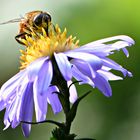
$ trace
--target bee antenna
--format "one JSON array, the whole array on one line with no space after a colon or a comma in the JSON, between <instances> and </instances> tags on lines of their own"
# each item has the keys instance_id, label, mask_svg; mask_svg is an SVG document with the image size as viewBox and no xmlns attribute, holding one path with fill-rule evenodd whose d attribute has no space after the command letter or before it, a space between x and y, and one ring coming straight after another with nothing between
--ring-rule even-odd
<instances>
[{"instance_id":1,"label":"bee antenna","mask_svg":"<svg viewBox=\"0 0 140 140\"><path fill-rule=\"evenodd\" d=\"M19 22L23 19L25 18L21 17L19 18L13 19L5 22L1 22L0 25L12 23Z\"/></svg>"},{"instance_id":2,"label":"bee antenna","mask_svg":"<svg viewBox=\"0 0 140 140\"><path fill-rule=\"evenodd\" d=\"M19 15L21 19L24 19L24 16L20 14L21 15Z\"/></svg>"}]
</instances>

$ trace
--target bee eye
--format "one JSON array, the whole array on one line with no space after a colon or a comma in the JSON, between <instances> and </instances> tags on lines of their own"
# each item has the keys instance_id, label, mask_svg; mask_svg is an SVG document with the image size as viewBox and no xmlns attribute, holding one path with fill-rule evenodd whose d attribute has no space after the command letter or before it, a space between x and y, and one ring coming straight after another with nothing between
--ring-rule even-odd
<instances>
[{"instance_id":1,"label":"bee eye","mask_svg":"<svg viewBox=\"0 0 140 140\"><path fill-rule=\"evenodd\" d=\"M49 14L45 13L44 12L43 21L47 23L50 21L51 21L51 16Z\"/></svg>"},{"instance_id":2,"label":"bee eye","mask_svg":"<svg viewBox=\"0 0 140 140\"><path fill-rule=\"evenodd\" d=\"M44 15L43 13L41 14L40 14L34 17L34 21L33 19L35 25L38 26L40 26L42 24L42 20Z\"/></svg>"},{"instance_id":3,"label":"bee eye","mask_svg":"<svg viewBox=\"0 0 140 140\"><path fill-rule=\"evenodd\" d=\"M42 24L42 22L44 22L48 24L49 21L51 21L51 16L49 14L45 13L42 13L34 17L34 21L33 19L35 25L37 26L41 26Z\"/></svg>"}]
</instances>

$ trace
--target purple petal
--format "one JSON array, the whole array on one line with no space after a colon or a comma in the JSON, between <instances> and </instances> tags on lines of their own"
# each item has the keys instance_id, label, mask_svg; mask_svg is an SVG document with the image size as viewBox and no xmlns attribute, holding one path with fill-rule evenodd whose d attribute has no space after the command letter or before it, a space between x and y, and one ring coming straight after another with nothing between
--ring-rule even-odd
<instances>
[{"instance_id":1,"label":"purple petal","mask_svg":"<svg viewBox=\"0 0 140 140\"><path fill-rule=\"evenodd\" d=\"M3 98L0 100L0 111L4 109L7 105L8 104L10 104L12 102L16 95L16 92L11 92L10 96L8 98L7 97L5 101Z\"/></svg>"},{"instance_id":2,"label":"purple petal","mask_svg":"<svg viewBox=\"0 0 140 140\"><path fill-rule=\"evenodd\" d=\"M34 89L36 90L37 94L41 94L41 95L46 92L51 82L53 74L53 70L51 61L48 61L44 62L44 63L41 68L38 74L38 75L35 80L34 85Z\"/></svg>"},{"instance_id":3,"label":"purple petal","mask_svg":"<svg viewBox=\"0 0 140 140\"><path fill-rule=\"evenodd\" d=\"M123 35L118 35L120 36L117 36L106 38L92 42L91 41L92 44L91 45L101 44L113 41L121 40L129 43L129 45L133 45L135 43L133 39L127 36ZM90 46L90 43L89 44Z\"/></svg>"},{"instance_id":4,"label":"purple petal","mask_svg":"<svg viewBox=\"0 0 140 140\"><path fill-rule=\"evenodd\" d=\"M11 110L12 110L14 105L15 99L11 102L11 103L6 106L6 111L4 117L4 123L6 126L6 128L4 128L4 130L7 129L9 125L9 122L11 125L12 118L11 120L12 117L10 116L13 116L13 114ZM12 114L11 115L11 113L12 113ZM10 120L9 118L10 117ZM8 125L8 126L7 127L7 125Z\"/></svg>"},{"instance_id":5,"label":"purple petal","mask_svg":"<svg viewBox=\"0 0 140 140\"><path fill-rule=\"evenodd\" d=\"M129 53L127 49L125 48L123 48L123 52L125 53L126 57L129 57Z\"/></svg>"},{"instance_id":6,"label":"purple petal","mask_svg":"<svg viewBox=\"0 0 140 140\"><path fill-rule=\"evenodd\" d=\"M80 72L76 67L76 66L73 65L72 70L73 77L77 80L80 81L79 84L88 84L92 86L93 88L95 86L91 79L87 76Z\"/></svg>"},{"instance_id":7,"label":"purple petal","mask_svg":"<svg viewBox=\"0 0 140 140\"><path fill-rule=\"evenodd\" d=\"M92 54L77 52L73 52L75 53L68 52L66 55L71 58L79 59L84 61L88 63L89 63L93 70L95 70L95 71L101 68L102 66L102 62L100 58Z\"/></svg>"},{"instance_id":8,"label":"purple petal","mask_svg":"<svg viewBox=\"0 0 140 140\"><path fill-rule=\"evenodd\" d=\"M81 60L76 59L72 59L71 62L71 63L77 67L80 72L81 70L81 74L82 73L86 76L90 78L95 78L96 74L96 73L92 68L89 63Z\"/></svg>"},{"instance_id":9,"label":"purple petal","mask_svg":"<svg viewBox=\"0 0 140 140\"><path fill-rule=\"evenodd\" d=\"M27 86L26 90L25 91L24 96L22 100L22 104L21 115L21 121L26 121L30 122L32 121L33 111L33 83L29 83ZM23 133L25 137L28 137L30 133L31 129L31 124L27 124L23 123L22 126Z\"/></svg>"},{"instance_id":10,"label":"purple petal","mask_svg":"<svg viewBox=\"0 0 140 140\"><path fill-rule=\"evenodd\" d=\"M130 72L125 69L120 65L118 64L114 61L108 58L101 59L103 60L103 65L112 69L117 70L122 72L124 76L128 75L129 77L133 77L132 76L131 72Z\"/></svg>"},{"instance_id":11,"label":"purple petal","mask_svg":"<svg viewBox=\"0 0 140 140\"><path fill-rule=\"evenodd\" d=\"M11 108L11 105L7 105L4 117L4 121L5 127L3 130L6 130L10 125L11 124L10 121L8 117L10 108Z\"/></svg>"},{"instance_id":12,"label":"purple petal","mask_svg":"<svg viewBox=\"0 0 140 140\"><path fill-rule=\"evenodd\" d=\"M30 81L30 82L34 81L34 80L38 74L38 73L40 70L45 61L49 60L48 59L48 57L42 57L32 62L26 69L28 73L28 77Z\"/></svg>"},{"instance_id":13,"label":"purple petal","mask_svg":"<svg viewBox=\"0 0 140 140\"><path fill-rule=\"evenodd\" d=\"M1 100L0 101L0 111L2 111L6 106L5 101Z\"/></svg>"},{"instance_id":14,"label":"purple petal","mask_svg":"<svg viewBox=\"0 0 140 140\"><path fill-rule=\"evenodd\" d=\"M3 100L7 100L14 94L15 94L17 86L20 84L23 79L23 78L26 73L25 71L22 71L20 72L14 76L5 83L3 85L1 88L0 93L0 101Z\"/></svg>"},{"instance_id":15,"label":"purple petal","mask_svg":"<svg viewBox=\"0 0 140 140\"><path fill-rule=\"evenodd\" d=\"M97 73L96 78L93 79L94 82L96 87L106 96L109 97L113 94L112 93L111 87L107 80L102 76L98 74Z\"/></svg>"},{"instance_id":16,"label":"purple petal","mask_svg":"<svg viewBox=\"0 0 140 140\"><path fill-rule=\"evenodd\" d=\"M14 118L11 125L12 128L16 128L20 123L19 119L18 121L16 117L14 117Z\"/></svg>"},{"instance_id":17,"label":"purple petal","mask_svg":"<svg viewBox=\"0 0 140 140\"><path fill-rule=\"evenodd\" d=\"M25 94L29 84L29 80L26 74L26 78L25 76L20 86L17 88L16 93L16 98L19 99L18 108L17 106L16 113L15 120L20 121L21 120L20 116L21 118L20 114L21 115L23 100L23 99L25 95L23 94Z\"/></svg>"},{"instance_id":18,"label":"purple petal","mask_svg":"<svg viewBox=\"0 0 140 140\"><path fill-rule=\"evenodd\" d=\"M9 87L17 81L25 72L25 70L23 70L21 71L11 78L6 82L3 84L0 90L0 97L3 93L3 91Z\"/></svg>"},{"instance_id":19,"label":"purple petal","mask_svg":"<svg viewBox=\"0 0 140 140\"><path fill-rule=\"evenodd\" d=\"M84 52L92 54L95 54L97 56L102 56L100 57L107 56L113 53L114 50L125 49L125 47L130 46L134 44L134 39L133 41L130 37L122 35L120 36L116 36L112 37L99 40L86 44L82 46L81 47L70 51L71 53L76 52ZM112 41L118 41L114 43L108 43ZM125 53L128 57L128 51L126 54L126 50ZM103 44L103 43L107 43L108 44ZM70 52L66 52L66 54L68 53Z\"/></svg>"},{"instance_id":20,"label":"purple petal","mask_svg":"<svg viewBox=\"0 0 140 140\"><path fill-rule=\"evenodd\" d=\"M29 137L31 129L31 124L26 124L24 123L20 126L22 126L22 130L23 134L25 137Z\"/></svg>"},{"instance_id":21,"label":"purple petal","mask_svg":"<svg viewBox=\"0 0 140 140\"><path fill-rule=\"evenodd\" d=\"M20 121L18 119L17 121L16 114L16 113L20 100L19 98L14 98L14 100L8 105L7 105L4 119L4 123L6 126L4 129L4 130L8 128L9 127L9 123L10 123L12 128L15 128L18 124L19 126Z\"/></svg>"},{"instance_id":22,"label":"purple petal","mask_svg":"<svg viewBox=\"0 0 140 140\"><path fill-rule=\"evenodd\" d=\"M9 121L12 122L14 120L18 106L20 99L19 98L15 98L11 104L10 107L8 115L9 113Z\"/></svg>"},{"instance_id":23,"label":"purple petal","mask_svg":"<svg viewBox=\"0 0 140 140\"><path fill-rule=\"evenodd\" d=\"M70 50L67 52L64 53L66 54L71 52L72 53L79 52L84 53L95 54L97 56L106 56L110 54L107 52L111 52L106 50L111 49L112 49L109 45L101 44L94 45L90 45L86 44L86 45L80 47L72 50Z\"/></svg>"},{"instance_id":24,"label":"purple petal","mask_svg":"<svg viewBox=\"0 0 140 140\"><path fill-rule=\"evenodd\" d=\"M74 84L72 84L72 81L69 81L67 83L69 87L71 84L70 91L69 92L70 92L70 98L69 98L71 103L74 103L77 99L79 97L77 96L77 91L76 88ZM71 85L72 84L72 85Z\"/></svg>"},{"instance_id":25,"label":"purple petal","mask_svg":"<svg viewBox=\"0 0 140 140\"><path fill-rule=\"evenodd\" d=\"M129 46L131 44L128 42L120 41L116 41L118 42L113 43L111 47L113 48L112 51L114 50L118 50L122 49L124 53L126 56L127 58L129 55L128 51L125 47Z\"/></svg>"},{"instance_id":26,"label":"purple petal","mask_svg":"<svg viewBox=\"0 0 140 140\"><path fill-rule=\"evenodd\" d=\"M48 107L47 98L47 94L46 93L42 94L42 95L37 92L38 91L36 85L35 87L35 83L33 88L34 92L34 95L33 93L34 101L35 110L36 118L37 123L38 122L42 121L46 119L47 107Z\"/></svg>"},{"instance_id":27,"label":"purple petal","mask_svg":"<svg viewBox=\"0 0 140 140\"><path fill-rule=\"evenodd\" d=\"M54 114L61 112L62 108L62 107L57 94L53 92L59 91L58 90L58 88L54 86L52 86L48 89L47 96L47 100L48 102L51 106L53 110Z\"/></svg>"},{"instance_id":28,"label":"purple petal","mask_svg":"<svg viewBox=\"0 0 140 140\"><path fill-rule=\"evenodd\" d=\"M111 51L115 50L119 50L125 48L127 46L129 46L129 43L124 41L117 41L117 42L110 44L110 47L113 49Z\"/></svg>"},{"instance_id":29,"label":"purple petal","mask_svg":"<svg viewBox=\"0 0 140 140\"><path fill-rule=\"evenodd\" d=\"M98 70L98 73L104 77L105 78L107 79L105 80L123 80L123 78L119 76L117 76L112 73L108 71L102 70Z\"/></svg>"},{"instance_id":30,"label":"purple petal","mask_svg":"<svg viewBox=\"0 0 140 140\"><path fill-rule=\"evenodd\" d=\"M60 71L66 81L71 80L72 76L71 67L70 61L69 63L68 59L65 54L61 53L55 54L57 53L54 53L55 59L59 68Z\"/></svg>"},{"instance_id":31,"label":"purple petal","mask_svg":"<svg viewBox=\"0 0 140 140\"><path fill-rule=\"evenodd\" d=\"M27 77L24 77L23 81L22 82L22 86L19 88L17 88L16 93L17 94L15 94L9 98L9 101L8 99L6 104L5 102L6 106L6 112L4 118L4 124L6 125L5 130L8 126L10 122L13 129L14 128L18 125L19 125L20 121L20 112L21 108L22 98L24 94L25 88L26 90L28 80Z\"/></svg>"}]
</instances>

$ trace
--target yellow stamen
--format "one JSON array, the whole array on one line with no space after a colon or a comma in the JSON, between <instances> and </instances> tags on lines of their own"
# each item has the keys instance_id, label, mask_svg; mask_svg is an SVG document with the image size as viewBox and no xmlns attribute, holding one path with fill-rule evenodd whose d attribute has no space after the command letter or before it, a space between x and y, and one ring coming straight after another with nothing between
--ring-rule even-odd
<instances>
[{"instance_id":1,"label":"yellow stamen","mask_svg":"<svg viewBox=\"0 0 140 140\"><path fill-rule=\"evenodd\" d=\"M74 38L71 36L67 37L67 32L66 27L62 33L61 30L58 25L55 26L55 30L54 27L51 25L50 25L48 30L49 34L48 37L46 32L42 27L42 31L43 32L39 33L31 29L30 36L26 35L25 38L26 39L21 39L19 40L25 44L26 48L25 50L20 50L21 54L22 54L20 58L21 62L21 66L20 69L24 69L25 68L32 62L37 59L41 57L48 56L51 58L53 56L54 52L56 53L63 52L74 49L80 47L78 46L79 40L75 41L77 42L74 42L76 38L75 36Z\"/></svg>"}]
</instances>

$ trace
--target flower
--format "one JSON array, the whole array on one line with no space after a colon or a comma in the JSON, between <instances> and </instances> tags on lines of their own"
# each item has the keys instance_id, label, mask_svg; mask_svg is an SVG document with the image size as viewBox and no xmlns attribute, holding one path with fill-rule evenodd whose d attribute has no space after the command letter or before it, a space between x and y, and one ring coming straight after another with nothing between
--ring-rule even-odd
<instances>
[{"instance_id":1,"label":"flower","mask_svg":"<svg viewBox=\"0 0 140 140\"><path fill-rule=\"evenodd\" d=\"M79 41L74 42L76 38L71 36L67 37L67 33L66 28L62 33L58 25L56 25L54 31L54 27L50 26L49 33L48 37L44 29L42 29L42 34L37 33L32 30L31 32L31 36L26 35L26 38L20 40L26 45L26 49L21 51L21 63L20 72L18 73L4 84L1 88L0 93L0 110L6 109L4 118L5 130L11 125L12 129L19 125L21 121L26 121L31 122L32 120L34 109L36 116L36 121L42 121L46 119L47 110L48 102L52 107L53 111L55 114L61 111L62 107L57 94L54 93L60 89L57 86L52 84L53 78L55 77L54 72L54 61L55 61L61 74L69 86L72 81L72 77L79 81L79 84L89 84L94 88L98 88L104 95L108 97L112 95L111 87L108 81L111 80L121 80L122 77L114 75L111 71L112 69L122 72L124 76L132 76L131 72L128 71L114 61L107 57L112 54L113 54L115 50L122 50L128 58L129 54L126 48L127 46L131 46L134 42L130 37L123 35L107 38L92 42L83 46L79 47ZM74 84L70 88L70 99L71 103L75 102L77 98L77 93ZM31 124L26 124L22 123L22 129L25 136L29 136L31 128ZM111 43L112 41L116 41L115 43Z\"/></svg>"}]
</instances>

